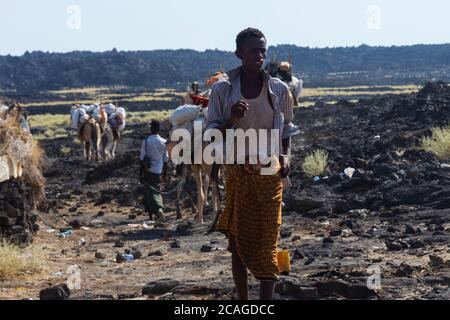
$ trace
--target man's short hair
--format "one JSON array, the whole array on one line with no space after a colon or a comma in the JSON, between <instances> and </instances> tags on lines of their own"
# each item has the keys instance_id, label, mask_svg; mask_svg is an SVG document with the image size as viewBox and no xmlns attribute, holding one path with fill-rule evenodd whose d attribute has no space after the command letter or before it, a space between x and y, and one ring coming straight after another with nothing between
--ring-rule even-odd
<instances>
[{"instance_id":1,"label":"man's short hair","mask_svg":"<svg viewBox=\"0 0 450 320\"><path fill-rule=\"evenodd\" d=\"M246 40L253 37L262 38L266 38L262 31L259 30L255 28L247 28L239 33L237 36L236 41L236 45L237 49L241 49L243 46Z\"/></svg>"},{"instance_id":2,"label":"man's short hair","mask_svg":"<svg viewBox=\"0 0 450 320\"><path fill-rule=\"evenodd\" d=\"M151 132L154 133L158 133L160 130L160 122L155 120L152 120L150 127Z\"/></svg>"}]
</instances>

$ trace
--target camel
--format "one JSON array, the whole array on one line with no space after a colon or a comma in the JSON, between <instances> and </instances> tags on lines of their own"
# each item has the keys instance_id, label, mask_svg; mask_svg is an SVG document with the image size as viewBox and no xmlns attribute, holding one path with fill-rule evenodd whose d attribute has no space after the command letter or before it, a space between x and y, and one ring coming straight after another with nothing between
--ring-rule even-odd
<instances>
[{"instance_id":1,"label":"camel","mask_svg":"<svg viewBox=\"0 0 450 320\"><path fill-rule=\"evenodd\" d=\"M221 203L218 180L219 176L220 166L216 164L213 165L204 163L200 164L187 164L183 163L178 165L181 170L181 175L180 175L176 190L177 206L177 219L182 219L182 215L180 206L182 194L186 183L189 177L193 176L195 180L197 188L197 208L196 212L195 221L200 224L204 224L204 218L203 216L204 208L207 203L207 198L209 187L212 186L212 196L213 222L210 226L209 232L213 232L221 210ZM168 146L169 152L169 157L171 157L171 151L176 142L169 142Z\"/></svg>"},{"instance_id":2,"label":"camel","mask_svg":"<svg viewBox=\"0 0 450 320\"><path fill-rule=\"evenodd\" d=\"M208 165L204 164L200 165L188 164L181 164L181 175L178 182L176 191L177 219L182 219L181 208L180 209L181 200L185 185L189 177L193 176L195 180L197 188L197 209L193 208L196 213L195 221L200 224L204 224L203 211L204 213L204 208L207 204L207 198L210 185L211 187L211 198L213 213L213 221L209 229L211 233L214 229L221 211L221 199L219 187L219 175L220 165Z\"/></svg>"},{"instance_id":3,"label":"camel","mask_svg":"<svg viewBox=\"0 0 450 320\"><path fill-rule=\"evenodd\" d=\"M108 116L103 106L100 106L98 111L98 115L96 115L96 119L100 126L101 131L104 132L107 126L108 122Z\"/></svg>"},{"instance_id":4,"label":"camel","mask_svg":"<svg viewBox=\"0 0 450 320\"><path fill-rule=\"evenodd\" d=\"M101 143L100 148L102 157L105 162L107 162L115 158L115 153L119 139L120 139L120 134L118 130L114 128L108 123L107 123L104 128L103 133L101 139Z\"/></svg>"},{"instance_id":5,"label":"camel","mask_svg":"<svg viewBox=\"0 0 450 320\"><path fill-rule=\"evenodd\" d=\"M30 134L30 130L27 117L28 117L28 113L24 110L20 104L14 104L10 106L9 107L1 105L0 106L0 119L1 117L4 121L5 120L10 117L14 117L20 125L21 128Z\"/></svg>"},{"instance_id":6,"label":"camel","mask_svg":"<svg viewBox=\"0 0 450 320\"><path fill-rule=\"evenodd\" d=\"M79 105L72 107L71 116L72 128L78 130L77 139L81 143L84 158L90 162L93 150L96 162L100 161L100 151L103 149L108 148L108 151L115 148L105 145L105 148L101 147L102 138L108 126L108 116L103 106L99 106L97 109L90 113L88 113Z\"/></svg>"},{"instance_id":7,"label":"camel","mask_svg":"<svg viewBox=\"0 0 450 320\"><path fill-rule=\"evenodd\" d=\"M100 158L100 153L101 135L102 137L100 124L93 118L89 118L86 122L81 125L79 129L77 138L80 143L82 147L83 153L84 158L88 161L90 161L92 157L92 152L94 152L95 160L98 162Z\"/></svg>"}]
</instances>

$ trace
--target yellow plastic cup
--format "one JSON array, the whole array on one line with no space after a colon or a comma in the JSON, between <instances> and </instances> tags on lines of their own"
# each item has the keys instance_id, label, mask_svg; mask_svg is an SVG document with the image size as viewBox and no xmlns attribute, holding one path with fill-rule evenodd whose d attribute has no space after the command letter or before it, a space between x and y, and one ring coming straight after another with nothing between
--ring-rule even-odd
<instances>
[{"instance_id":1,"label":"yellow plastic cup","mask_svg":"<svg viewBox=\"0 0 450 320\"><path fill-rule=\"evenodd\" d=\"M281 274L282 273L290 273L291 271L290 258L289 251L287 250L281 250L283 251L278 251L277 256L278 267Z\"/></svg>"}]
</instances>

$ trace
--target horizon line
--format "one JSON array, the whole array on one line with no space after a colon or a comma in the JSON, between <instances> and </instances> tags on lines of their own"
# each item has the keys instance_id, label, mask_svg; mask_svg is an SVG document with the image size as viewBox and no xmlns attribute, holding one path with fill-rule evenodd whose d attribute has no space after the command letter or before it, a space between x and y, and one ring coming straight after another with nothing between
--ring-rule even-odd
<instances>
[{"instance_id":1,"label":"horizon line","mask_svg":"<svg viewBox=\"0 0 450 320\"><path fill-rule=\"evenodd\" d=\"M10 56L21 57L30 54L38 53L51 54L67 54L79 52L94 53L104 53L115 52L122 53L143 52L178 51L192 51L200 53L204 53L210 51L217 51L225 53L233 53L234 51L220 49L216 48L212 49L205 49L181 48L173 49L175 48L161 49L135 49L119 50L114 46L111 50L96 51L89 49L85 49L65 51L55 51L31 50L27 50L21 54L4 53L0 53L0 57ZM395 48L404 47L427 46L441 46L450 45L449 41L444 43L421 43L402 45L370 45L363 43L358 45L340 46L310 47L312 46L302 46L295 44L280 44L268 46L268 49L286 46L296 47L302 49L316 50L339 49L353 49L362 47L379 48Z\"/></svg>"}]
</instances>

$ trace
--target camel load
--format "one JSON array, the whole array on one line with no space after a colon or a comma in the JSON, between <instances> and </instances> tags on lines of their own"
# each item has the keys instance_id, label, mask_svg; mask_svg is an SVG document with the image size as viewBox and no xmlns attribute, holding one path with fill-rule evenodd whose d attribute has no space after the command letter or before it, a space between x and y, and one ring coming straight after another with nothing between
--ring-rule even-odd
<instances>
[{"instance_id":1,"label":"camel load","mask_svg":"<svg viewBox=\"0 0 450 320\"><path fill-rule=\"evenodd\" d=\"M77 129L91 118L94 118L100 125L104 121L108 122L113 127L114 127L120 131L124 131L126 124L125 120L126 118L126 112L124 108L118 107L110 103L105 105L94 104L90 105L77 105L72 107L71 114L71 129ZM105 119L102 118L104 115Z\"/></svg>"},{"instance_id":2,"label":"camel load","mask_svg":"<svg viewBox=\"0 0 450 320\"><path fill-rule=\"evenodd\" d=\"M45 179L42 174L45 158L44 151L33 138L29 131L25 113L19 105L14 105L10 107L0 105L0 237L17 244L26 244L31 242L33 235L38 229L36 222L37 217L35 209L44 207L46 203L45 190Z\"/></svg>"},{"instance_id":3,"label":"camel load","mask_svg":"<svg viewBox=\"0 0 450 320\"><path fill-rule=\"evenodd\" d=\"M77 105L72 107L71 112L71 128L77 131L77 140L81 143L84 158L88 161L92 159L98 161L102 160L106 162L114 158L116 149L121 133L126 128L126 112L124 108L118 107L110 103L105 105L96 104L90 105Z\"/></svg>"}]
</instances>

